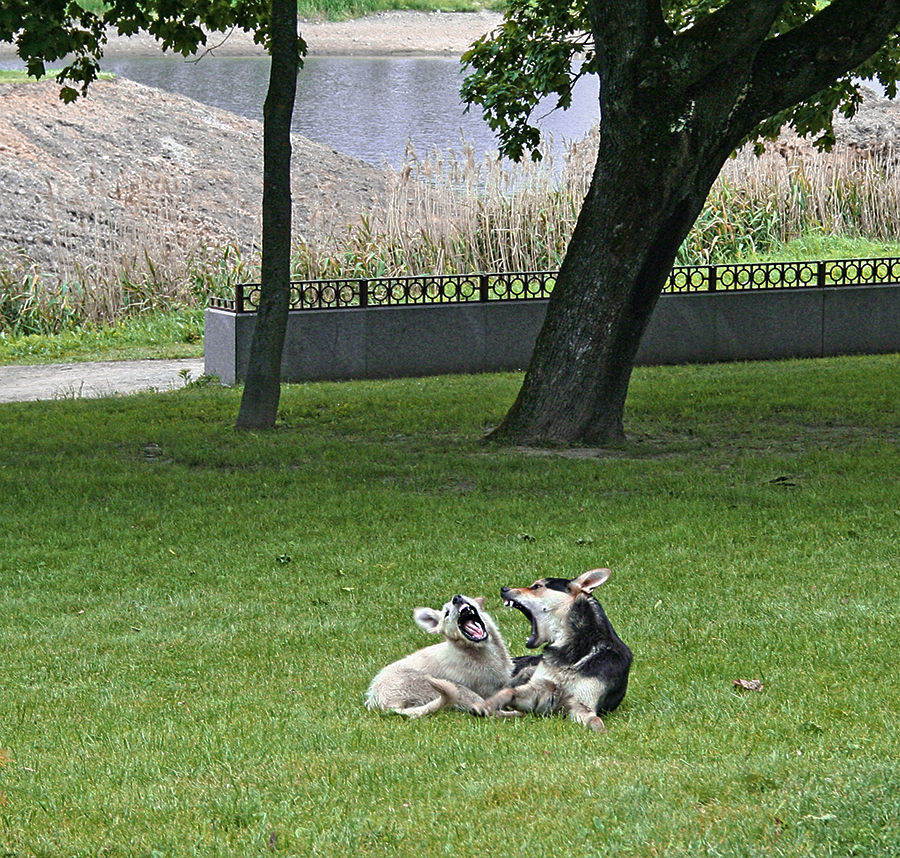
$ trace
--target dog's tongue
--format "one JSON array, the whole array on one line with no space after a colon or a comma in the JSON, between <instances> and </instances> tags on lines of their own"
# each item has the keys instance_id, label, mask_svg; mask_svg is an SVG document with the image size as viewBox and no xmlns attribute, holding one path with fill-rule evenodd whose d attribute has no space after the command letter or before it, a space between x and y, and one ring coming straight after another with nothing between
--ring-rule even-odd
<instances>
[{"instance_id":1,"label":"dog's tongue","mask_svg":"<svg viewBox=\"0 0 900 858\"><path fill-rule=\"evenodd\" d=\"M485 630L478 624L472 621L468 621L464 625L465 630L470 637L475 640L483 640L487 635Z\"/></svg>"}]
</instances>

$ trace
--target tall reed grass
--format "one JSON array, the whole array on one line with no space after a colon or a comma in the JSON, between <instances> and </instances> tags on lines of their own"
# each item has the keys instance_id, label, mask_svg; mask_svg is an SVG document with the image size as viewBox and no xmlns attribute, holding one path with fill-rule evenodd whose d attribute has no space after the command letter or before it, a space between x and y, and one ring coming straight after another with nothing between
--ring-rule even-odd
<instances>
[{"instance_id":1,"label":"tall reed grass","mask_svg":"<svg viewBox=\"0 0 900 858\"><path fill-rule=\"evenodd\" d=\"M548 145L542 161L513 164L491 155L479 162L466 142L458 153L433 153L423 158L410 148L404 167L394 172L387 206L318 247L298 246L294 274L305 279L502 270L553 270L560 265L589 185L599 140L595 130L582 141L567 146L563 158L555 158ZM825 154L798 143L771 147L758 158L748 146L726 164L709 196L705 209L678 253L678 264L700 264L733 261L770 252L803 235L818 234L896 242L900 225L900 159L890 150L871 155L848 148Z\"/></svg>"},{"instance_id":2,"label":"tall reed grass","mask_svg":"<svg viewBox=\"0 0 900 858\"><path fill-rule=\"evenodd\" d=\"M596 130L555 157L549 145L541 162L510 163L492 155L479 160L466 140L457 151L422 156L410 147L403 167L392 171L385 206L360 218L359 222L335 228L327 239L295 243L292 274L299 279L384 276L502 270L551 270L559 268L590 181L598 139ZM75 251L64 235L58 242L60 257L56 275L43 272L23 253L8 254L0 262L0 334L51 333L86 324L113 321L142 311L202 306L210 295L230 295L236 283L258 279L258 257L244 255L235 245L211 246L184 238L197 232L183 227L183 214L164 200L175 196L158 187L154 192L155 208L146 212L147 231L126 230ZM726 164L699 220L678 253L678 264L732 261L774 252L786 242L808 234L895 241L900 232L900 158L889 149L871 155L846 147L829 154L818 153L799 142L781 142L758 158L747 148ZM139 189L122 188L122 194L139 194Z\"/></svg>"},{"instance_id":3,"label":"tall reed grass","mask_svg":"<svg viewBox=\"0 0 900 858\"><path fill-rule=\"evenodd\" d=\"M758 158L748 146L726 163L711 191L702 214L680 250L678 260L682 264L728 261L766 253L810 233L891 242L900 237L900 152L889 147L873 153L844 146L829 153L818 153L796 140L772 145Z\"/></svg>"}]
</instances>

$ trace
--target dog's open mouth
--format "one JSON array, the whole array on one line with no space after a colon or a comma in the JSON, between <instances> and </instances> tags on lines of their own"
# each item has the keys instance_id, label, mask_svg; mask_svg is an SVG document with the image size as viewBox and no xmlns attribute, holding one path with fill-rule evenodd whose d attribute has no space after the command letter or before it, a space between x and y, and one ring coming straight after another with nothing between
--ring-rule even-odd
<instances>
[{"instance_id":1,"label":"dog's open mouth","mask_svg":"<svg viewBox=\"0 0 900 858\"><path fill-rule=\"evenodd\" d=\"M531 632L524 645L530 649L538 646L538 628L533 614L531 610L523 604L512 598L504 598L503 603L506 607L518 609L528 619L531 625Z\"/></svg>"},{"instance_id":2,"label":"dog's open mouth","mask_svg":"<svg viewBox=\"0 0 900 858\"><path fill-rule=\"evenodd\" d=\"M487 630L477 611L468 604L464 604L459 608L458 619L458 626L463 635L469 640L473 642L481 642L487 638Z\"/></svg>"}]
</instances>

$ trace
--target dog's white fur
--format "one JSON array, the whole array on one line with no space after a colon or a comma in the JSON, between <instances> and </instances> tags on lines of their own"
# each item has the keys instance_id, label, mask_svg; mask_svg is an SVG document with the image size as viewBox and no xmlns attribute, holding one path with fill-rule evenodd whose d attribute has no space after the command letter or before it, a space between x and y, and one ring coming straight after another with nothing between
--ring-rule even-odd
<instances>
[{"instance_id":1,"label":"dog's white fur","mask_svg":"<svg viewBox=\"0 0 900 858\"><path fill-rule=\"evenodd\" d=\"M455 596L439 611L423 607L416 608L413 613L416 623L427 632L445 637L442 642L423 648L383 668L373 679L366 694L366 707L391 711L411 717L420 717L450 706L472 712L483 704L483 700L508 684L513 673L513 664L504 641L495 623L484 610L484 597ZM471 640L460 628L460 610L465 611L475 610L486 635L480 640Z\"/></svg>"}]
</instances>

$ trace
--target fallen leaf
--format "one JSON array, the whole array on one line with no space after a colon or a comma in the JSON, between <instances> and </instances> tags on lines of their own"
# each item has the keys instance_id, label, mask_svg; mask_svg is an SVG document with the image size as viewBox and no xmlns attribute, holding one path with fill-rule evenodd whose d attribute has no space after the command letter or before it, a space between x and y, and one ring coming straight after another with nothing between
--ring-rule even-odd
<instances>
[{"instance_id":1,"label":"fallen leaf","mask_svg":"<svg viewBox=\"0 0 900 858\"><path fill-rule=\"evenodd\" d=\"M741 688L751 691L760 692L763 690L764 686L761 680L755 679L750 680L742 679L733 679L733 686Z\"/></svg>"}]
</instances>

